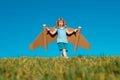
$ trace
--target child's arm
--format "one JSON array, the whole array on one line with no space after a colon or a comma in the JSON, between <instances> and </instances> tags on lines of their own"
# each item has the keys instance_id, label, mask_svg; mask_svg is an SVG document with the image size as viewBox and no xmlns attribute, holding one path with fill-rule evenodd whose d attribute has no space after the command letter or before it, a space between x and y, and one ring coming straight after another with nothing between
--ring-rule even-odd
<instances>
[{"instance_id":1,"label":"child's arm","mask_svg":"<svg viewBox=\"0 0 120 80\"><path fill-rule=\"evenodd\" d=\"M74 33L78 31L78 29L73 29L75 30L71 31L66 30L67 34L69 35Z\"/></svg>"},{"instance_id":2,"label":"child's arm","mask_svg":"<svg viewBox=\"0 0 120 80\"><path fill-rule=\"evenodd\" d=\"M46 28L49 33L53 35L57 32L54 30L55 31L50 31L50 29L48 28Z\"/></svg>"}]
</instances>

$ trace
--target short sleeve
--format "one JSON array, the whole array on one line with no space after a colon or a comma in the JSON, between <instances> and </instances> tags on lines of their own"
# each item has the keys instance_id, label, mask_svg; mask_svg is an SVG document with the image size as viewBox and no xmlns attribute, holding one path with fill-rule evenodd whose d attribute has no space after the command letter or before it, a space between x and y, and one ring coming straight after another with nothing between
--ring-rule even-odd
<instances>
[{"instance_id":1,"label":"short sleeve","mask_svg":"<svg viewBox=\"0 0 120 80\"><path fill-rule=\"evenodd\" d=\"M55 32L59 31L57 30L59 29L55 28Z\"/></svg>"}]
</instances>

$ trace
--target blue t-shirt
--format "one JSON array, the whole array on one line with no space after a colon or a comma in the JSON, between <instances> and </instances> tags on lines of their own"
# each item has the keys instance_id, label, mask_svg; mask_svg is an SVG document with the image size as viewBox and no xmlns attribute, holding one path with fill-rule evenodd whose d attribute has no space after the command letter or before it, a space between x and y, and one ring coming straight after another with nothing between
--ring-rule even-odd
<instances>
[{"instance_id":1,"label":"blue t-shirt","mask_svg":"<svg viewBox=\"0 0 120 80\"><path fill-rule=\"evenodd\" d=\"M56 28L55 31L56 32L58 33L57 42L58 43L63 42L64 43L68 43L66 32L66 28Z\"/></svg>"}]
</instances>

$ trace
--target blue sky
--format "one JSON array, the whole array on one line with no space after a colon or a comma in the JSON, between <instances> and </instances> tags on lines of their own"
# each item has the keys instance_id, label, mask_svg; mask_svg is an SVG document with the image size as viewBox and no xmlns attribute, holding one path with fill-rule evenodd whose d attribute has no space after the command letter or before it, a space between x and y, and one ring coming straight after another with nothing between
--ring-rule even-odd
<instances>
[{"instance_id":1,"label":"blue sky","mask_svg":"<svg viewBox=\"0 0 120 80\"><path fill-rule=\"evenodd\" d=\"M83 27L81 32L91 45L91 49L89 50L83 49L85 48L78 47L77 52L74 53L73 50L74 46L70 43L69 46L68 56L73 56L82 55L86 56L87 55L95 56L102 55L112 55L116 56L120 55L120 30L120 1L118 0L9 0L1 0L0 3L0 57L9 57L30 56L37 56L50 57L59 56L62 54L61 53L58 49L56 42L54 42L48 45L48 49L46 52L43 47L41 47L33 51L29 50L29 46L42 31L42 24L46 24L49 28L50 27L54 26L56 21L59 17L63 17L65 20L68 26L73 28L77 28L79 25Z\"/></svg>"}]
</instances>

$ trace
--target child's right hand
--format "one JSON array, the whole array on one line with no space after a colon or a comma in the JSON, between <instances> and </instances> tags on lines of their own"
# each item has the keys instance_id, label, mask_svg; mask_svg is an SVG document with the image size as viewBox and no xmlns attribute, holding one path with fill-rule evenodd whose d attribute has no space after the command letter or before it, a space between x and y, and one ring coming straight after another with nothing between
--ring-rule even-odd
<instances>
[{"instance_id":1,"label":"child's right hand","mask_svg":"<svg viewBox=\"0 0 120 80\"><path fill-rule=\"evenodd\" d=\"M49 31L51 30L47 27L46 26L47 31Z\"/></svg>"}]
</instances>

